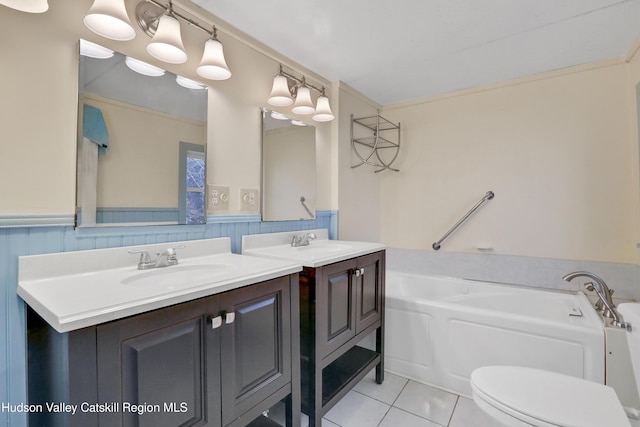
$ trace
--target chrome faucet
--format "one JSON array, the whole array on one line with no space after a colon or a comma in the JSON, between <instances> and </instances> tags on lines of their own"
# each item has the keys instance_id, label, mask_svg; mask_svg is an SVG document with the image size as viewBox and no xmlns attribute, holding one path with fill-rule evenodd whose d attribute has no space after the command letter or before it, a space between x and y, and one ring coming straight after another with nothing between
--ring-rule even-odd
<instances>
[{"instance_id":1,"label":"chrome faucet","mask_svg":"<svg viewBox=\"0 0 640 427\"><path fill-rule=\"evenodd\" d=\"M140 257L137 268L141 270L166 267L178 264L177 254L175 250L177 248L184 248L184 246L179 246L177 247L170 247L157 254L157 258L155 260L151 260L150 254L146 251L142 250L129 250L128 252L132 254L140 254Z\"/></svg>"},{"instance_id":2,"label":"chrome faucet","mask_svg":"<svg viewBox=\"0 0 640 427\"><path fill-rule=\"evenodd\" d=\"M603 279L597 275L586 271L578 271L567 274L562 278L568 282L578 277L587 277L593 281L584 284L585 288L590 291L595 291L599 298L599 300L596 304L596 309L602 312L604 316L612 319L611 324L614 326L624 329L630 329L630 324L624 322L617 311L612 299L613 289L611 291Z\"/></svg>"},{"instance_id":3,"label":"chrome faucet","mask_svg":"<svg viewBox=\"0 0 640 427\"><path fill-rule=\"evenodd\" d=\"M317 238L315 234L312 232L308 232L310 233L304 233L303 235L299 236L294 235L292 236L291 245L292 247L307 246L310 244L310 241Z\"/></svg>"}]
</instances>

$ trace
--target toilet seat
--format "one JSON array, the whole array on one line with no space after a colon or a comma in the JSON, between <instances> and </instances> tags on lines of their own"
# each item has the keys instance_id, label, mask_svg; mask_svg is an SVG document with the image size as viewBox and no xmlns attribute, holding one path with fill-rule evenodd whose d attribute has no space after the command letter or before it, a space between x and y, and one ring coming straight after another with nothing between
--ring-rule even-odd
<instances>
[{"instance_id":1,"label":"toilet seat","mask_svg":"<svg viewBox=\"0 0 640 427\"><path fill-rule=\"evenodd\" d=\"M630 424L614 390L608 386L562 374L531 368L507 366L487 366L475 370L470 377L474 401L483 409L509 425L515 426L558 427L630 427Z\"/></svg>"}]
</instances>

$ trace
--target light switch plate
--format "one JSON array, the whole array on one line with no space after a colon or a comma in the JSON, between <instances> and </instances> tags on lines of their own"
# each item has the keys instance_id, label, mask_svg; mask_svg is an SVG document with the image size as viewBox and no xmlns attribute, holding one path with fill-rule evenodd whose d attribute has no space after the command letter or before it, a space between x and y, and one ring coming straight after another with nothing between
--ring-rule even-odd
<instances>
[{"instance_id":1,"label":"light switch plate","mask_svg":"<svg viewBox=\"0 0 640 427\"><path fill-rule=\"evenodd\" d=\"M214 212L219 211L229 211L229 186L223 186L213 185L207 184L208 211Z\"/></svg>"},{"instance_id":2,"label":"light switch plate","mask_svg":"<svg viewBox=\"0 0 640 427\"><path fill-rule=\"evenodd\" d=\"M256 189L246 189L240 188L240 202L242 211L259 211L259 191Z\"/></svg>"}]
</instances>

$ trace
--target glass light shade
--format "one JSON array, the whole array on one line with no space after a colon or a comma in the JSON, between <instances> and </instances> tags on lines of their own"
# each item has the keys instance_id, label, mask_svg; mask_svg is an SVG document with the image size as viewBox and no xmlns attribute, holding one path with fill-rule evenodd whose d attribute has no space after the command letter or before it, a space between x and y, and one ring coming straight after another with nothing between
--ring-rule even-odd
<instances>
[{"instance_id":1,"label":"glass light shade","mask_svg":"<svg viewBox=\"0 0 640 427\"><path fill-rule=\"evenodd\" d=\"M95 0L92 6L83 19L85 26L95 33L102 36L113 40L124 41L133 39L136 35L135 31L130 22L125 6L124 0Z\"/></svg>"},{"instance_id":2,"label":"glass light shade","mask_svg":"<svg viewBox=\"0 0 640 427\"><path fill-rule=\"evenodd\" d=\"M311 118L315 121L322 122L332 121L335 117L330 109L329 100L325 95L321 95L317 100L315 115Z\"/></svg>"},{"instance_id":3,"label":"glass light shade","mask_svg":"<svg viewBox=\"0 0 640 427\"><path fill-rule=\"evenodd\" d=\"M289 120L289 117L285 116L285 115L275 111L272 111L270 115L271 115L272 118L279 120Z\"/></svg>"},{"instance_id":4,"label":"glass light shade","mask_svg":"<svg viewBox=\"0 0 640 427\"><path fill-rule=\"evenodd\" d=\"M202 90L206 88L206 86L201 83L198 82L179 75L177 75L176 78L176 82L181 86L188 89L193 89Z\"/></svg>"},{"instance_id":5,"label":"glass light shade","mask_svg":"<svg viewBox=\"0 0 640 427\"><path fill-rule=\"evenodd\" d=\"M165 70L137 59L127 56L125 60L127 67L136 72L143 75L152 77L161 76L165 74Z\"/></svg>"},{"instance_id":6,"label":"glass light shade","mask_svg":"<svg viewBox=\"0 0 640 427\"><path fill-rule=\"evenodd\" d=\"M297 91L296 99L291 111L296 114L305 115L313 114L315 111L311 97L309 88L304 86L300 86Z\"/></svg>"},{"instance_id":7,"label":"glass light shade","mask_svg":"<svg viewBox=\"0 0 640 427\"><path fill-rule=\"evenodd\" d=\"M92 42L80 38L80 54L83 56L100 59L106 59L110 58L114 56L114 51L112 50Z\"/></svg>"},{"instance_id":8,"label":"glass light shade","mask_svg":"<svg viewBox=\"0 0 640 427\"><path fill-rule=\"evenodd\" d=\"M19 11L31 13L43 13L47 11L49 7L47 0L0 0L0 4Z\"/></svg>"},{"instance_id":9,"label":"glass light shade","mask_svg":"<svg viewBox=\"0 0 640 427\"><path fill-rule=\"evenodd\" d=\"M180 22L174 17L166 14L160 17L157 30L155 34L146 48L147 52L155 58L164 62L175 64L181 64L187 61L187 57L182 40L181 35Z\"/></svg>"},{"instance_id":10,"label":"glass light shade","mask_svg":"<svg viewBox=\"0 0 640 427\"><path fill-rule=\"evenodd\" d=\"M225 80L231 77L231 73L227 65L224 57L223 46L218 40L213 39L209 39L205 44L203 56L199 66L197 68L196 73L205 78L213 80Z\"/></svg>"},{"instance_id":11,"label":"glass light shade","mask_svg":"<svg viewBox=\"0 0 640 427\"><path fill-rule=\"evenodd\" d=\"M271 93L267 101L270 105L279 106L289 106L294 102L289 91L287 78L282 75L277 75L274 79Z\"/></svg>"},{"instance_id":12,"label":"glass light shade","mask_svg":"<svg viewBox=\"0 0 640 427\"><path fill-rule=\"evenodd\" d=\"M299 120L291 120L291 123L296 126L299 126L304 127L308 125L304 122Z\"/></svg>"}]
</instances>

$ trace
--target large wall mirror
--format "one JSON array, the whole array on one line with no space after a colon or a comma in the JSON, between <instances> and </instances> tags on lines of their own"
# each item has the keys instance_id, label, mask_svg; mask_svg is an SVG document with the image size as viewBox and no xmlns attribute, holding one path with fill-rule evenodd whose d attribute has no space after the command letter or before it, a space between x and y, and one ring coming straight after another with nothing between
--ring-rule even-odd
<instances>
[{"instance_id":1,"label":"large wall mirror","mask_svg":"<svg viewBox=\"0 0 640 427\"><path fill-rule=\"evenodd\" d=\"M188 224L201 224L205 222L205 163L207 107L207 87L115 52L95 53L99 46L81 40L79 69L78 156L77 189L78 226Z\"/></svg>"},{"instance_id":2,"label":"large wall mirror","mask_svg":"<svg viewBox=\"0 0 640 427\"><path fill-rule=\"evenodd\" d=\"M273 221L311 219L315 218L316 201L315 196L316 158L316 128L290 118L276 112L261 110L263 123L262 154L262 193L263 197L262 216L263 221Z\"/></svg>"}]
</instances>

